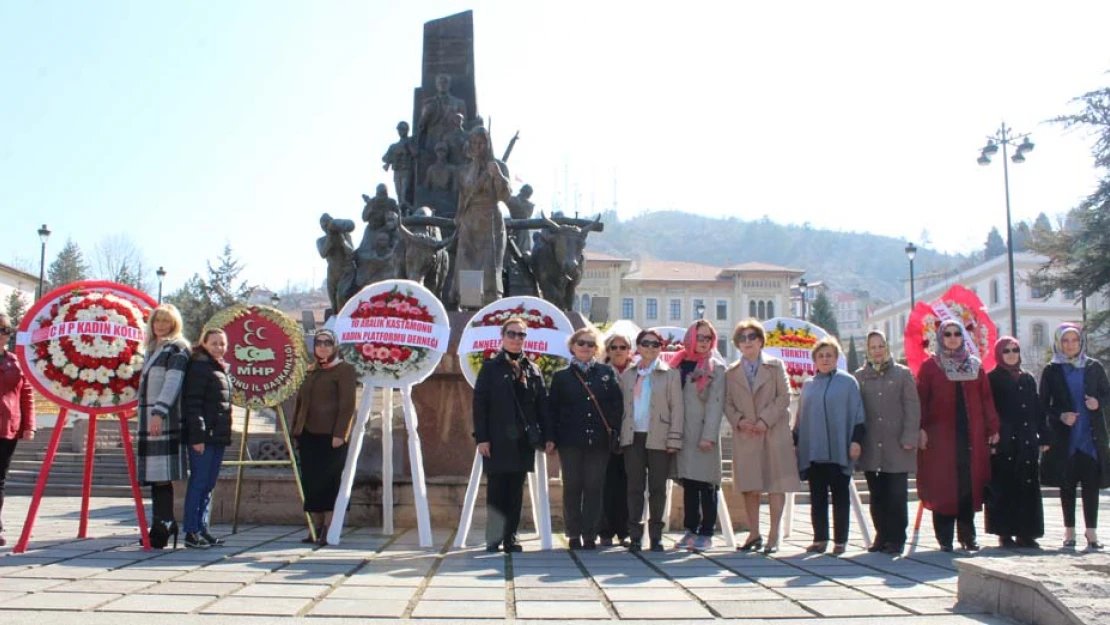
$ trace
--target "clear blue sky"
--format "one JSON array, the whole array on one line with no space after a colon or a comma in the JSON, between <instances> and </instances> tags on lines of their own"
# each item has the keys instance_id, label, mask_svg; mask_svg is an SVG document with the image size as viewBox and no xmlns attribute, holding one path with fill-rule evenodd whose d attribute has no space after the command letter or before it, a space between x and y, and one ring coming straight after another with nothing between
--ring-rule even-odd
<instances>
[{"instance_id":1,"label":"clear blue sky","mask_svg":"<svg viewBox=\"0 0 1110 625\"><path fill-rule=\"evenodd\" d=\"M789 7L731 3L221 1L0 1L0 206L5 244L0 261L38 263L37 227L45 221L54 232L47 259L71 236L89 256L104 236L125 233L140 246L150 268L166 266L171 291L231 241L251 281L275 288L322 279L324 265L312 250L320 212L357 219L363 194L388 178L379 164L397 121L411 116L411 92L419 82L422 22L466 9L475 9L479 109L491 120L498 152L516 129L523 134L509 168L536 188L540 205L587 212L609 208L616 197L622 216L667 208L880 233L918 241L925 228L939 249L967 252L1004 221L1001 166L976 167L977 149L1002 119L1033 134L1038 146L1026 164L1012 170L1015 220L1062 213L1090 190L1096 179L1085 138L1040 122L1067 109L1069 98L1110 82L1105 26L1110 20L1109 2L1039 4L939 2L918 13L894 3L791 3ZM945 226L946 215L958 215L959 228Z\"/></svg>"}]
</instances>

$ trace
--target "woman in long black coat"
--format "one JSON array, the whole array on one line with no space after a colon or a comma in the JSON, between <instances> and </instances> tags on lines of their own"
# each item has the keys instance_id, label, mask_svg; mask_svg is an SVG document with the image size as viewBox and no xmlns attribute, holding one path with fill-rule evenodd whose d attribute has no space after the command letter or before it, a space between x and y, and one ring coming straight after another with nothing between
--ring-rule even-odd
<instances>
[{"instance_id":1,"label":"woman in long black coat","mask_svg":"<svg viewBox=\"0 0 1110 625\"><path fill-rule=\"evenodd\" d=\"M535 441L551 455L555 448L553 430L548 417L546 387L541 371L522 351L528 328L522 319L514 317L507 320L501 328L502 344L499 353L483 363L475 384L473 402L474 435L487 479L487 522L486 531L487 551L494 552L503 546L505 553L522 551L516 537L523 500L523 488L526 474L534 470L534 452L528 431L535 427L538 431Z\"/></svg>"},{"instance_id":2,"label":"woman in long black coat","mask_svg":"<svg viewBox=\"0 0 1110 625\"><path fill-rule=\"evenodd\" d=\"M1044 519L1039 476L1039 453L1046 448L1050 435L1033 376L1022 369L1019 342L1012 337L1006 336L997 340L994 349L996 366L988 375L1000 423L1000 441L991 461L992 476L987 503L986 532L998 535L1001 547L1039 548L1036 539L1044 535Z\"/></svg>"},{"instance_id":3,"label":"woman in long black coat","mask_svg":"<svg viewBox=\"0 0 1110 625\"><path fill-rule=\"evenodd\" d=\"M1104 548L1096 534L1099 506L1099 489L1110 487L1110 443L1108 437L1110 414L1110 385L1105 370L1098 361L1086 356L1085 341L1081 329L1074 324L1064 323L1055 331L1053 362L1042 371L1040 395L1053 434L1049 448L1042 460L1041 473L1043 485L1059 487L1065 527L1064 548L1076 547L1076 525L1075 512L1077 487L1081 485L1087 547L1094 550Z\"/></svg>"}]
</instances>

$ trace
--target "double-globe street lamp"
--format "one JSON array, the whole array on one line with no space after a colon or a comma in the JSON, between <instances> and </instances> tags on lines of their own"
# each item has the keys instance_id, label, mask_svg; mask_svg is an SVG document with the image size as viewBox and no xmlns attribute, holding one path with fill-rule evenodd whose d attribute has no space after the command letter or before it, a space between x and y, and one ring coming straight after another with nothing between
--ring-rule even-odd
<instances>
[{"instance_id":1,"label":"double-globe street lamp","mask_svg":"<svg viewBox=\"0 0 1110 625\"><path fill-rule=\"evenodd\" d=\"M806 303L808 282L804 278L800 278L798 284L801 300L801 316L802 320L806 320Z\"/></svg>"},{"instance_id":2,"label":"double-globe street lamp","mask_svg":"<svg viewBox=\"0 0 1110 625\"><path fill-rule=\"evenodd\" d=\"M46 224L43 224L37 232L41 242L40 265L40 271L39 282L37 292L36 301L42 297L44 288L45 268L45 259L46 245L51 233Z\"/></svg>"},{"instance_id":3,"label":"double-globe street lamp","mask_svg":"<svg viewBox=\"0 0 1110 625\"><path fill-rule=\"evenodd\" d=\"M1002 145L1006 210L1007 246L1010 318L1011 324L1011 335L1018 338L1013 238L1008 170L1008 160L1012 160L1016 164L1024 163L1026 159L1024 155L1034 149L1034 145L1029 138L1029 133L1018 135L1003 122L997 132L993 135L988 137L988 142L982 149L977 161L979 165L984 166L991 164L991 157L998 153L999 145ZM1015 152L1012 157L1008 157L1008 148L1019 140L1021 144L1016 144Z\"/></svg>"},{"instance_id":4,"label":"double-globe street lamp","mask_svg":"<svg viewBox=\"0 0 1110 625\"><path fill-rule=\"evenodd\" d=\"M909 274L910 292L911 306L910 304L911 314L915 304L915 292L914 269L914 261L917 251L917 247L911 242L905 246L905 252L909 262Z\"/></svg>"},{"instance_id":5,"label":"double-globe street lamp","mask_svg":"<svg viewBox=\"0 0 1110 625\"><path fill-rule=\"evenodd\" d=\"M163 287L164 278L167 274L163 266L159 266L158 270L156 272L158 279L158 296L157 300L159 305L162 303Z\"/></svg>"}]
</instances>

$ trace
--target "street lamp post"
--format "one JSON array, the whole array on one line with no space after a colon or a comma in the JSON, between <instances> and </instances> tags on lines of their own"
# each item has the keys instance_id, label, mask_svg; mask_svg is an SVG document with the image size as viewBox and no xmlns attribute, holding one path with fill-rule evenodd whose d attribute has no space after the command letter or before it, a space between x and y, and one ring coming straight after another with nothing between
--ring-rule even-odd
<instances>
[{"instance_id":1,"label":"street lamp post","mask_svg":"<svg viewBox=\"0 0 1110 625\"><path fill-rule=\"evenodd\" d=\"M800 278L798 283L801 299L801 317L804 321L806 318L806 310L807 292L808 282L804 278Z\"/></svg>"},{"instance_id":2,"label":"street lamp post","mask_svg":"<svg viewBox=\"0 0 1110 625\"><path fill-rule=\"evenodd\" d=\"M915 305L915 292L914 269L914 262L917 250L917 247L911 242L906 245L905 250L906 255L909 261L909 274L910 286L911 312Z\"/></svg>"},{"instance_id":3,"label":"street lamp post","mask_svg":"<svg viewBox=\"0 0 1110 625\"><path fill-rule=\"evenodd\" d=\"M271 295L270 301L273 307L278 309L281 300L280 296L276 292Z\"/></svg>"},{"instance_id":4,"label":"street lamp post","mask_svg":"<svg viewBox=\"0 0 1110 625\"><path fill-rule=\"evenodd\" d=\"M166 275L166 272L162 266L160 266L156 272L158 279L158 296L157 300L159 305L162 303L163 289L163 282Z\"/></svg>"},{"instance_id":5,"label":"street lamp post","mask_svg":"<svg viewBox=\"0 0 1110 625\"><path fill-rule=\"evenodd\" d=\"M696 315L698 320L704 319L704 315L706 310L706 306L702 303L698 303L695 308Z\"/></svg>"},{"instance_id":6,"label":"street lamp post","mask_svg":"<svg viewBox=\"0 0 1110 625\"><path fill-rule=\"evenodd\" d=\"M42 297L44 288L45 268L45 254L47 242L51 232L44 223L37 232L41 242L40 265L40 273L36 301Z\"/></svg>"},{"instance_id":7,"label":"street lamp post","mask_svg":"<svg viewBox=\"0 0 1110 625\"><path fill-rule=\"evenodd\" d=\"M1013 239L1013 230L1012 226L1008 169L1008 160L1012 160L1016 165L1025 162L1025 154L1034 149L1034 144L1030 140L1028 134L1015 135L1014 131L1003 122L994 136L988 136L988 143L981 149L981 153L977 161L982 167L991 164L991 157L998 152L998 144L1002 145L1006 210L1007 246L1010 318L1012 336L1018 337ZM1008 148L1020 139L1021 143L1016 145L1014 156L1008 158Z\"/></svg>"}]
</instances>

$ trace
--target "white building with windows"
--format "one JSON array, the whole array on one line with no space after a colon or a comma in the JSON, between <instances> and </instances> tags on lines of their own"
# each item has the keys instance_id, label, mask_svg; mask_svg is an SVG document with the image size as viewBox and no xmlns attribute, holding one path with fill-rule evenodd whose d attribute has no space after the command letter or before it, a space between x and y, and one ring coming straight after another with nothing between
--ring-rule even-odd
<instances>
[{"instance_id":1,"label":"white building with windows","mask_svg":"<svg viewBox=\"0 0 1110 625\"><path fill-rule=\"evenodd\" d=\"M1014 253L1018 338L1022 345L1023 364L1032 371L1038 372L1051 358L1053 330L1062 322L1082 322L1082 304L1076 294L1058 292L1042 293L1030 285L1028 277L1041 267L1047 258L1031 253ZM916 292L918 301L931 301L937 299L953 284L961 284L978 295L998 329L999 337L1011 333L1009 298L1008 265L1006 256L1002 255L959 273L952 274ZM904 336L910 309L909 297L873 311L864 324L868 330L880 330L888 336L892 353L899 358L905 355ZM1105 310L1108 304L1106 296L1090 297L1087 302L1088 311Z\"/></svg>"},{"instance_id":2,"label":"white building with windows","mask_svg":"<svg viewBox=\"0 0 1110 625\"><path fill-rule=\"evenodd\" d=\"M790 314L790 285L804 274L803 270L762 263L746 263L725 268L685 262L649 260L638 261L587 251L585 273L577 292L575 307L588 316L598 297L608 298L607 320L628 319L642 327L665 326L687 327L698 317L698 310L704 306L703 316L716 327L719 337L718 349L731 360L737 356L729 338L736 323L749 317L763 319Z\"/></svg>"},{"instance_id":3,"label":"white building with windows","mask_svg":"<svg viewBox=\"0 0 1110 625\"><path fill-rule=\"evenodd\" d=\"M9 300L13 292L17 292L24 303L24 310L29 309L35 299L38 282L38 277L27 272L4 264L0 264L0 312L7 313Z\"/></svg>"}]
</instances>

